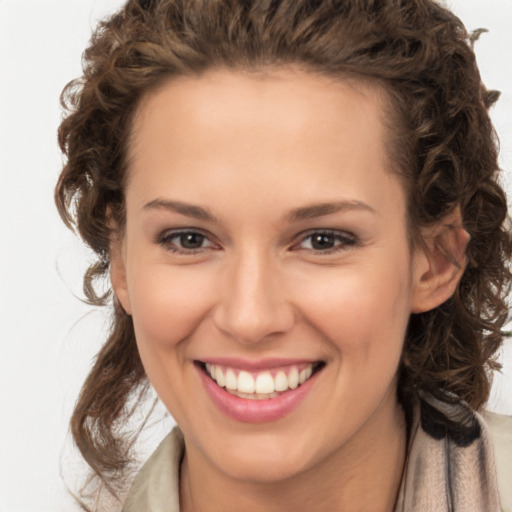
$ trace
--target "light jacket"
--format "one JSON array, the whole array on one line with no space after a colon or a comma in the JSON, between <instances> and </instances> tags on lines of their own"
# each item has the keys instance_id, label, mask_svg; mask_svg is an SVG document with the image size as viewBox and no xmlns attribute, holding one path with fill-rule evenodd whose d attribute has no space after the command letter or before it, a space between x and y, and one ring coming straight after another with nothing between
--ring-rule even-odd
<instances>
[{"instance_id":1,"label":"light jacket","mask_svg":"<svg viewBox=\"0 0 512 512\"><path fill-rule=\"evenodd\" d=\"M512 417L486 413L482 416L465 406L447 405L429 397L415 407L411 420L408 451L402 481L394 512L512 512ZM179 512L179 471L185 448L183 434L176 426L154 452L137 475L121 512ZM446 426L446 418L454 421L453 428Z\"/></svg>"}]
</instances>

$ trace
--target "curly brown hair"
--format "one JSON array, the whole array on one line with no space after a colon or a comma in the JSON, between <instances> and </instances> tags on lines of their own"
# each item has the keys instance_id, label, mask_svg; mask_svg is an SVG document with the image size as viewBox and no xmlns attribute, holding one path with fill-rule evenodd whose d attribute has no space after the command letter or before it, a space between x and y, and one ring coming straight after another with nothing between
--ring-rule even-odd
<instances>
[{"instance_id":1,"label":"curly brown hair","mask_svg":"<svg viewBox=\"0 0 512 512\"><path fill-rule=\"evenodd\" d=\"M467 265L455 296L434 310L411 316L400 369L399 392L403 398L422 389L445 401L463 399L476 410L488 399L492 370L499 368L493 357L502 342L507 314L506 300L511 280L512 236L504 226L507 213L506 198L498 183L497 140L487 111L494 95L483 86L475 60L471 37L456 16L432 0L130 0L118 13L100 24L84 54L83 76L67 85L61 98L67 113L59 129L59 144L68 159L56 187L56 202L61 216L97 254L97 260L84 275L84 289L87 299L94 304L110 304L110 294L97 296L93 283L108 274L112 222L122 229L124 221L124 189L132 119L142 96L164 81L179 75L198 75L211 68L260 69L266 66L296 64L309 71L335 77L360 79L381 85L390 97L392 120L390 155L406 185L410 223L414 232L441 219L458 207L465 228L471 237L466 256ZM132 321L114 299L113 327L86 380L71 421L74 440L93 472L106 483L113 483L129 464L131 443L122 428L133 410L129 405L148 388L147 378L137 351Z\"/></svg>"}]
</instances>

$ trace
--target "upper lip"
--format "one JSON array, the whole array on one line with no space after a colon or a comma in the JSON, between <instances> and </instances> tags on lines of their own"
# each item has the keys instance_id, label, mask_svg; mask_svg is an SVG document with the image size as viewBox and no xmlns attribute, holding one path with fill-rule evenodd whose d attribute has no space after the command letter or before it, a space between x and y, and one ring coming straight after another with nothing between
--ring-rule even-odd
<instances>
[{"instance_id":1,"label":"upper lip","mask_svg":"<svg viewBox=\"0 0 512 512\"><path fill-rule=\"evenodd\" d=\"M256 371L269 370L274 368L304 364L314 364L322 361L318 359L310 359L306 358L302 359L298 358L266 358L258 360L251 360L243 358L231 357L207 357L198 361L202 363L206 363L250 371Z\"/></svg>"}]
</instances>

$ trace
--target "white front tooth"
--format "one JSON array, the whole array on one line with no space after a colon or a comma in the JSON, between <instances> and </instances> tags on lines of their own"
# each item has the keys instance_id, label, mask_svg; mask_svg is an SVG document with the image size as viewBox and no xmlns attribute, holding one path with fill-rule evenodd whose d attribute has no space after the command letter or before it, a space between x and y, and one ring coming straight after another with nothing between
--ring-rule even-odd
<instances>
[{"instance_id":1,"label":"white front tooth","mask_svg":"<svg viewBox=\"0 0 512 512\"><path fill-rule=\"evenodd\" d=\"M299 374L299 384L303 385L302 384L307 380L307 369L303 369Z\"/></svg>"},{"instance_id":2,"label":"white front tooth","mask_svg":"<svg viewBox=\"0 0 512 512\"><path fill-rule=\"evenodd\" d=\"M235 390L238 388L237 383L237 379L236 375L233 370L228 369L225 376L225 387L228 389Z\"/></svg>"},{"instance_id":3,"label":"white front tooth","mask_svg":"<svg viewBox=\"0 0 512 512\"><path fill-rule=\"evenodd\" d=\"M298 371L296 367L292 367L288 375L288 386L292 389L294 389L298 387L299 383L299 376Z\"/></svg>"},{"instance_id":4,"label":"white front tooth","mask_svg":"<svg viewBox=\"0 0 512 512\"><path fill-rule=\"evenodd\" d=\"M282 371L278 371L274 379L274 383L275 391L279 392L286 391L288 388L288 380L285 373Z\"/></svg>"},{"instance_id":5,"label":"white front tooth","mask_svg":"<svg viewBox=\"0 0 512 512\"><path fill-rule=\"evenodd\" d=\"M241 371L238 376L238 391L245 393L254 393L255 389L255 383L253 378L251 374L245 371Z\"/></svg>"},{"instance_id":6,"label":"white front tooth","mask_svg":"<svg viewBox=\"0 0 512 512\"><path fill-rule=\"evenodd\" d=\"M224 387L225 385L225 380L224 375L220 367L218 366L216 366L215 371L215 379L220 387Z\"/></svg>"},{"instance_id":7,"label":"white front tooth","mask_svg":"<svg viewBox=\"0 0 512 512\"><path fill-rule=\"evenodd\" d=\"M274 380L268 371L257 376L255 387L256 393L261 394L268 394L274 392Z\"/></svg>"},{"instance_id":8,"label":"white front tooth","mask_svg":"<svg viewBox=\"0 0 512 512\"><path fill-rule=\"evenodd\" d=\"M310 378L312 375L313 371L313 367L314 366L310 365L306 368L306 380Z\"/></svg>"}]
</instances>

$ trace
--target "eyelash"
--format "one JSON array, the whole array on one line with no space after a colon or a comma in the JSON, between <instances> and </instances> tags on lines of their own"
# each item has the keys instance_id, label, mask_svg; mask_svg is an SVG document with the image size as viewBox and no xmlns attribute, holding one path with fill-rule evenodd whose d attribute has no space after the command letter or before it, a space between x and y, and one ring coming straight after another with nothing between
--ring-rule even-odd
<instances>
[{"instance_id":1,"label":"eyelash","mask_svg":"<svg viewBox=\"0 0 512 512\"><path fill-rule=\"evenodd\" d=\"M190 229L184 230L165 232L157 238L157 243L172 253L183 255L193 255L202 252L203 250L215 247L214 243L210 241L208 235L198 230ZM357 245L358 241L356 237L349 233L332 230L321 230L316 229L308 232L302 235L298 243L294 244L290 249L296 251L301 250L301 244L315 236L330 237L334 244L334 247L323 250L311 248L303 248L303 250L310 251L319 254L326 255L340 252ZM182 237L189 235L202 237L202 243L209 242L210 246L194 248L181 248L172 241L176 239L183 241Z\"/></svg>"},{"instance_id":2,"label":"eyelash","mask_svg":"<svg viewBox=\"0 0 512 512\"><path fill-rule=\"evenodd\" d=\"M305 249L305 250L314 252L319 254L326 255L337 253L346 250L351 247L356 246L358 242L357 238L352 234L345 232L333 230L328 230L316 229L303 234L298 244L295 244L292 249L295 250L301 250L300 245L314 236L323 236L332 238L335 245L331 248L324 250L309 248ZM338 244L335 244L337 240Z\"/></svg>"},{"instance_id":3,"label":"eyelash","mask_svg":"<svg viewBox=\"0 0 512 512\"><path fill-rule=\"evenodd\" d=\"M157 238L157 243L166 249L176 254L191 255L196 254L209 247L201 247L192 249L180 248L172 241L175 239L179 239L185 236L190 235L202 237L202 242L208 241L213 246L214 244L209 239L207 235L198 230L190 229L184 229L186 230L171 231L165 232ZM182 238L180 242L184 242Z\"/></svg>"}]
</instances>

